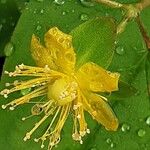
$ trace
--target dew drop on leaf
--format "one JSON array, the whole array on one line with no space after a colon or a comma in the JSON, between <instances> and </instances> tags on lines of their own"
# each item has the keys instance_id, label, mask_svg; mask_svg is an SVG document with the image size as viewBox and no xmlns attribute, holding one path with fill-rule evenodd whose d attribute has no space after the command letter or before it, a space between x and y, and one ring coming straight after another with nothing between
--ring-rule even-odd
<instances>
[{"instance_id":1,"label":"dew drop on leaf","mask_svg":"<svg viewBox=\"0 0 150 150\"><path fill-rule=\"evenodd\" d=\"M122 123L121 130L122 132L126 132L130 130L130 126L128 124L124 123L123 125Z\"/></svg>"},{"instance_id":2,"label":"dew drop on leaf","mask_svg":"<svg viewBox=\"0 0 150 150\"><path fill-rule=\"evenodd\" d=\"M146 124L150 126L150 116L148 116L146 120Z\"/></svg>"},{"instance_id":3,"label":"dew drop on leaf","mask_svg":"<svg viewBox=\"0 0 150 150\"><path fill-rule=\"evenodd\" d=\"M4 52L5 56L11 56L14 50L14 45L10 42L8 42L5 47Z\"/></svg>"},{"instance_id":4,"label":"dew drop on leaf","mask_svg":"<svg viewBox=\"0 0 150 150\"><path fill-rule=\"evenodd\" d=\"M41 9L40 12L42 15L44 13L44 9Z\"/></svg>"},{"instance_id":5,"label":"dew drop on leaf","mask_svg":"<svg viewBox=\"0 0 150 150\"><path fill-rule=\"evenodd\" d=\"M66 15L67 13L68 12L64 11L63 10L62 15Z\"/></svg>"},{"instance_id":6,"label":"dew drop on leaf","mask_svg":"<svg viewBox=\"0 0 150 150\"><path fill-rule=\"evenodd\" d=\"M58 5L63 5L65 2L65 0L54 0L54 3Z\"/></svg>"},{"instance_id":7,"label":"dew drop on leaf","mask_svg":"<svg viewBox=\"0 0 150 150\"><path fill-rule=\"evenodd\" d=\"M140 91L138 90L135 94L135 96L139 96L140 95Z\"/></svg>"},{"instance_id":8,"label":"dew drop on leaf","mask_svg":"<svg viewBox=\"0 0 150 150\"><path fill-rule=\"evenodd\" d=\"M107 144L111 144L112 140L109 138L107 138L106 141Z\"/></svg>"},{"instance_id":9,"label":"dew drop on leaf","mask_svg":"<svg viewBox=\"0 0 150 150\"><path fill-rule=\"evenodd\" d=\"M139 129L137 133L139 137L144 137L146 133L147 132L143 129Z\"/></svg>"},{"instance_id":10,"label":"dew drop on leaf","mask_svg":"<svg viewBox=\"0 0 150 150\"><path fill-rule=\"evenodd\" d=\"M37 13L37 9L36 8L33 12L35 15Z\"/></svg>"},{"instance_id":11,"label":"dew drop on leaf","mask_svg":"<svg viewBox=\"0 0 150 150\"><path fill-rule=\"evenodd\" d=\"M91 0L80 0L80 1L82 5L87 7L91 7L95 5L92 1L91 3Z\"/></svg>"},{"instance_id":12,"label":"dew drop on leaf","mask_svg":"<svg viewBox=\"0 0 150 150\"><path fill-rule=\"evenodd\" d=\"M70 11L73 13L76 11L73 9Z\"/></svg>"},{"instance_id":13,"label":"dew drop on leaf","mask_svg":"<svg viewBox=\"0 0 150 150\"><path fill-rule=\"evenodd\" d=\"M22 95L27 95L31 90L31 88L25 88L27 89L22 89L21 92Z\"/></svg>"},{"instance_id":14,"label":"dew drop on leaf","mask_svg":"<svg viewBox=\"0 0 150 150\"><path fill-rule=\"evenodd\" d=\"M115 143L112 142L110 145L111 148L114 148L115 147Z\"/></svg>"},{"instance_id":15,"label":"dew drop on leaf","mask_svg":"<svg viewBox=\"0 0 150 150\"><path fill-rule=\"evenodd\" d=\"M120 55L124 55L125 53L124 47L122 46L118 46L116 49L116 53Z\"/></svg>"},{"instance_id":16,"label":"dew drop on leaf","mask_svg":"<svg viewBox=\"0 0 150 150\"><path fill-rule=\"evenodd\" d=\"M41 28L42 28L39 24L36 28L37 31L41 30Z\"/></svg>"},{"instance_id":17,"label":"dew drop on leaf","mask_svg":"<svg viewBox=\"0 0 150 150\"><path fill-rule=\"evenodd\" d=\"M89 18L90 17L86 14L81 14L80 19L80 20L85 21L87 21Z\"/></svg>"}]
</instances>

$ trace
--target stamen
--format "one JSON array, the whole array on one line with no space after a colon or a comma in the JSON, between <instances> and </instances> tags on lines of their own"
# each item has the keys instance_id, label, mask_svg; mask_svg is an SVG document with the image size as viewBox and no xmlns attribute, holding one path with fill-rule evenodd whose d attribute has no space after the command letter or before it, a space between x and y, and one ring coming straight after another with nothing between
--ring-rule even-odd
<instances>
[{"instance_id":1,"label":"stamen","mask_svg":"<svg viewBox=\"0 0 150 150\"><path fill-rule=\"evenodd\" d=\"M4 74L9 74L9 72L8 71L4 71Z\"/></svg>"},{"instance_id":2,"label":"stamen","mask_svg":"<svg viewBox=\"0 0 150 150\"><path fill-rule=\"evenodd\" d=\"M5 83L5 86L8 87L12 84L9 83Z\"/></svg>"},{"instance_id":3,"label":"stamen","mask_svg":"<svg viewBox=\"0 0 150 150\"><path fill-rule=\"evenodd\" d=\"M88 129L87 128L86 133L90 134L90 129Z\"/></svg>"},{"instance_id":4,"label":"stamen","mask_svg":"<svg viewBox=\"0 0 150 150\"><path fill-rule=\"evenodd\" d=\"M6 105L2 105L2 109L6 109L7 106Z\"/></svg>"},{"instance_id":5,"label":"stamen","mask_svg":"<svg viewBox=\"0 0 150 150\"><path fill-rule=\"evenodd\" d=\"M15 109L15 107L11 106L13 107L9 107L9 108L11 111Z\"/></svg>"}]
</instances>

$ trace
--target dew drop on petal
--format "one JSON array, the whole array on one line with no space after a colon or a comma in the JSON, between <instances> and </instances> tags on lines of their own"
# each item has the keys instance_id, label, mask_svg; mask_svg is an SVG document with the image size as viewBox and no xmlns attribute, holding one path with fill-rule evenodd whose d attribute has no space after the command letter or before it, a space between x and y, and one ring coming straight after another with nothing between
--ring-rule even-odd
<instances>
[{"instance_id":1,"label":"dew drop on petal","mask_svg":"<svg viewBox=\"0 0 150 150\"><path fill-rule=\"evenodd\" d=\"M11 56L14 50L14 45L10 42L9 41L6 45L4 50L5 56Z\"/></svg>"},{"instance_id":2,"label":"dew drop on petal","mask_svg":"<svg viewBox=\"0 0 150 150\"><path fill-rule=\"evenodd\" d=\"M117 51L115 52L119 55L124 55L125 53L124 47L122 46L118 46L115 51Z\"/></svg>"},{"instance_id":3,"label":"dew drop on petal","mask_svg":"<svg viewBox=\"0 0 150 150\"><path fill-rule=\"evenodd\" d=\"M124 123L123 125L122 123L121 130L122 132L126 132L130 130L130 126L128 124Z\"/></svg>"},{"instance_id":4,"label":"dew drop on petal","mask_svg":"<svg viewBox=\"0 0 150 150\"><path fill-rule=\"evenodd\" d=\"M89 18L90 17L86 14L84 13L80 15L80 20L85 21L87 21Z\"/></svg>"},{"instance_id":5,"label":"dew drop on petal","mask_svg":"<svg viewBox=\"0 0 150 150\"><path fill-rule=\"evenodd\" d=\"M31 88L25 88L27 89L22 89L21 92L22 95L27 95L29 92L30 94Z\"/></svg>"},{"instance_id":6,"label":"dew drop on petal","mask_svg":"<svg viewBox=\"0 0 150 150\"><path fill-rule=\"evenodd\" d=\"M144 137L146 133L147 132L143 129L139 129L137 133L139 137Z\"/></svg>"}]
</instances>

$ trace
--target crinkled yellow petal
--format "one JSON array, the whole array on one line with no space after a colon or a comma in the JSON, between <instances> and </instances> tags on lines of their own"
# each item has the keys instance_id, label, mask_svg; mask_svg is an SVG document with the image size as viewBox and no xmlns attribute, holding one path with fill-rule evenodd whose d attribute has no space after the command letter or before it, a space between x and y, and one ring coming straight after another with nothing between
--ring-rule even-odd
<instances>
[{"instance_id":1,"label":"crinkled yellow petal","mask_svg":"<svg viewBox=\"0 0 150 150\"><path fill-rule=\"evenodd\" d=\"M35 35L33 35L31 41L31 54L36 63L39 67L45 67L43 66L47 65L50 67L48 68L55 69L57 68L53 61L53 57L52 59L51 54L45 47L43 47L38 39Z\"/></svg>"},{"instance_id":2,"label":"crinkled yellow petal","mask_svg":"<svg viewBox=\"0 0 150 150\"><path fill-rule=\"evenodd\" d=\"M91 108L94 110L92 112L91 109L86 108L86 109L92 116L95 120L101 124L108 130L116 131L118 127L118 120L113 111L107 102L100 97L99 95L91 93L88 93L86 96L87 99Z\"/></svg>"},{"instance_id":3,"label":"crinkled yellow petal","mask_svg":"<svg viewBox=\"0 0 150 150\"><path fill-rule=\"evenodd\" d=\"M44 39L46 47L51 53L55 63L60 71L64 72L65 73L71 73L74 71L75 61L76 63L76 58L74 50L72 44L72 38L71 36L60 31L57 27L53 27L46 33Z\"/></svg>"},{"instance_id":4,"label":"crinkled yellow petal","mask_svg":"<svg viewBox=\"0 0 150 150\"><path fill-rule=\"evenodd\" d=\"M93 63L90 62L85 64L77 71L77 77L79 81L80 85L84 90L85 88L94 92L109 92L118 90L118 84L119 76L121 76L117 73L112 73L107 71L101 67Z\"/></svg>"}]
</instances>

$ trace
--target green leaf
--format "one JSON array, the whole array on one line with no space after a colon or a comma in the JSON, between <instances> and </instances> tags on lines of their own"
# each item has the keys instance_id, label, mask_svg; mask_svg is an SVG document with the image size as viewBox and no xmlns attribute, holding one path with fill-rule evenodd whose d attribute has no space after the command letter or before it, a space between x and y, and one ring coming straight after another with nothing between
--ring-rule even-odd
<instances>
[{"instance_id":1,"label":"green leaf","mask_svg":"<svg viewBox=\"0 0 150 150\"><path fill-rule=\"evenodd\" d=\"M113 19L111 18L106 18L98 17L94 19L92 19L82 24L74 29L71 33L71 34L73 37L73 44L76 50L77 56L77 64L76 64L78 68L84 64L84 63L89 62L89 61L94 62L101 66L106 67L108 67L112 59L114 52L116 36L116 26Z\"/></svg>"},{"instance_id":2,"label":"green leaf","mask_svg":"<svg viewBox=\"0 0 150 150\"><path fill-rule=\"evenodd\" d=\"M118 99L123 98L123 99L127 98L131 96L133 96L137 93L137 89L133 87L133 86L126 83L122 81L119 81L119 85L118 86L119 90L112 93L113 97L118 98Z\"/></svg>"}]
</instances>

